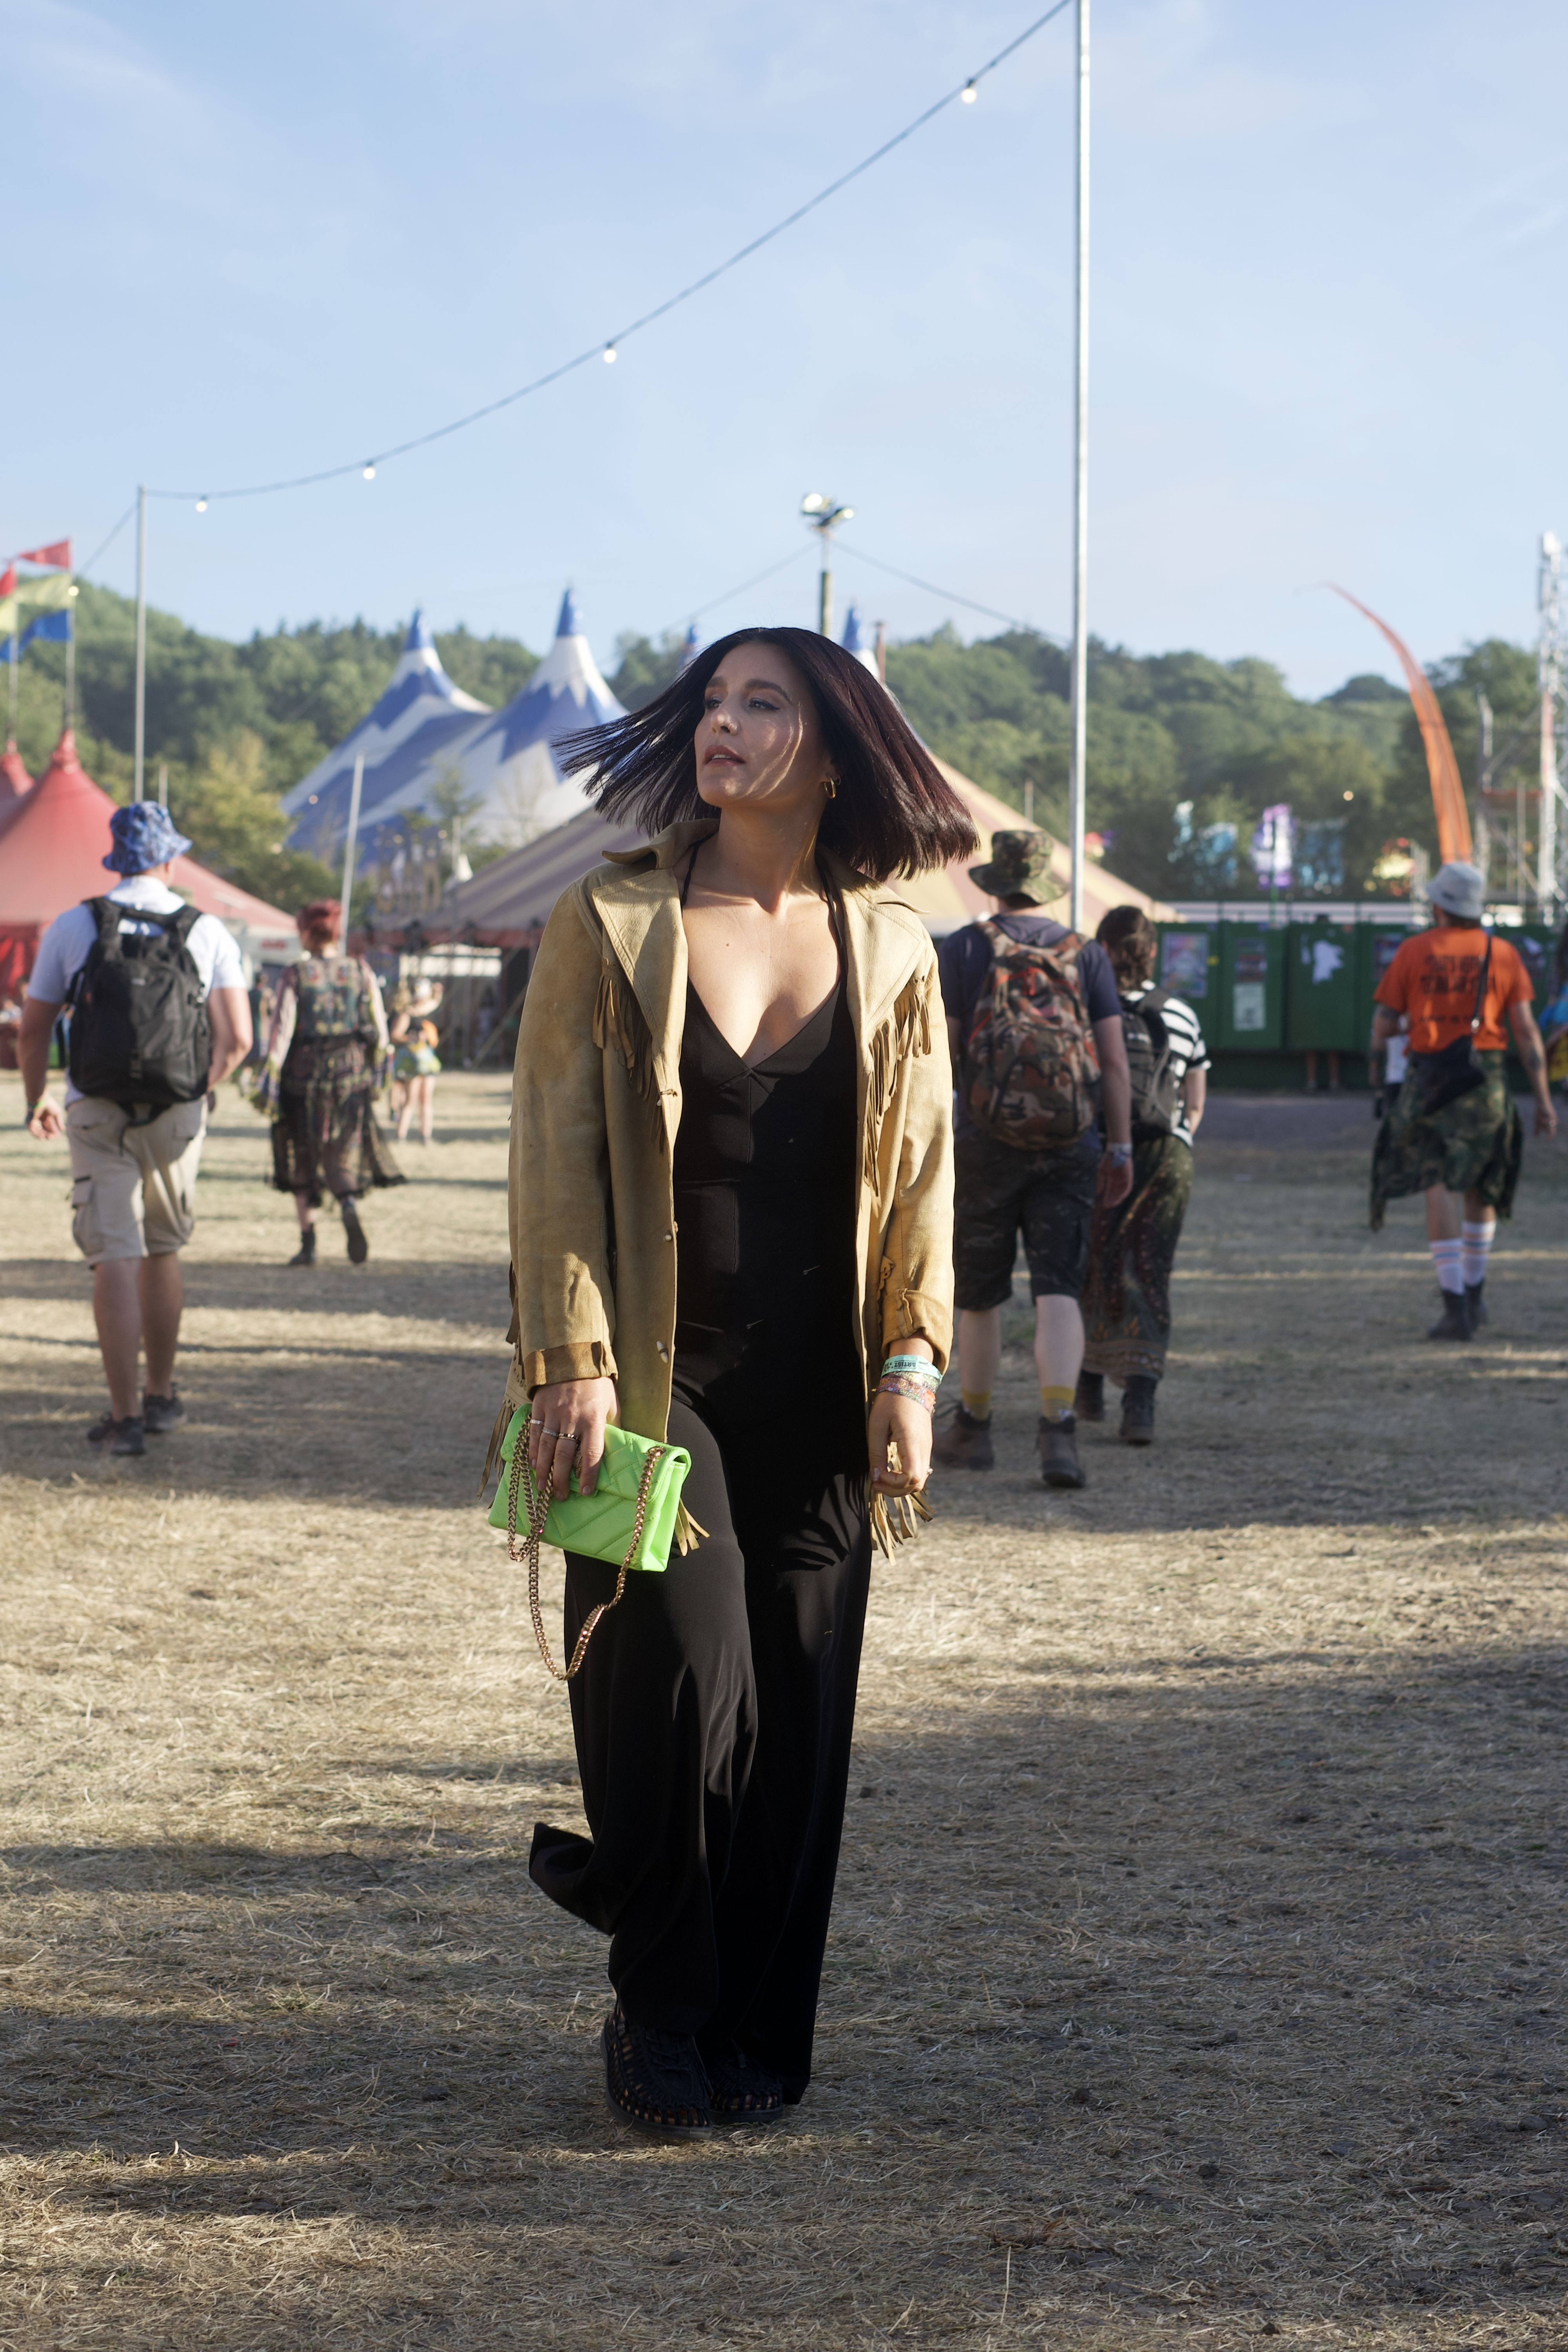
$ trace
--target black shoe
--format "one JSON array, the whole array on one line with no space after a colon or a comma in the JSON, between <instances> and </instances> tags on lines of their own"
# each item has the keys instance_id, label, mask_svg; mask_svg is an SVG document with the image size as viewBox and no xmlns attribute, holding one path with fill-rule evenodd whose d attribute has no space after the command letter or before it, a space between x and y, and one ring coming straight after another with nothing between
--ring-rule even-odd
<instances>
[{"instance_id":1,"label":"black shoe","mask_svg":"<svg viewBox=\"0 0 1568 2352\"><path fill-rule=\"evenodd\" d=\"M1488 1324L1490 1318L1484 1298L1485 1276L1480 1283L1467 1286L1466 1296L1471 1333Z\"/></svg>"},{"instance_id":2,"label":"black shoe","mask_svg":"<svg viewBox=\"0 0 1568 2352\"><path fill-rule=\"evenodd\" d=\"M932 1467L987 1471L994 1467L994 1456L989 1417L982 1421L970 1413L960 1402L950 1419L933 1436L931 1457Z\"/></svg>"},{"instance_id":3,"label":"black shoe","mask_svg":"<svg viewBox=\"0 0 1568 2352\"><path fill-rule=\"evenodd\" d=\"M1124 1387L1121 1422L1119 1434L1121 1442L1137 1446L1145 1446L1153 1444L1156 1381L1148 1375L1135 1375L1129 1378Z\"/></svg>"},{"instance_id":4,"label":"black shoe","mask_svg":"<svg viewBox=\"0 0 1568 2352\"><path fill-rule=\"evenodd\" d=\"M142 1456L145 1452L144 1423L142 1416L129 1416L116 1420L111 1412L102 1416L86 1433L88 1443L114 1455Z\"/></svg>"},{"instance_id":5,"label":"black shoe","mask_svg":"<svg viewBox=\"0 0 1568 2352\"><path fill-rule=\"evenodd\" d=\"M1101 1423L1105 1418L1104 1374L1080 1371L1078 1381L1073 1410L1077 1422Z\"/></svg>"},{"instance_id":6,"label":"black shoe","mask_svg":"<svg viewBox=\"0 0 1568 2352\"><path fill-rule=\"evenodd\" d=\"M664 2137L690 2137L712 2129L710 2082L694 2037L632 2024L618 2001L603 2029L606 2098L620 2116L647 2132Z\"/></svg>"},{"instance_id":7,"label":"black shoe","mask_svg":"<svg viewBox=\"0 0 1568 2352\"><path fill-rule=\"evenodd\" d=\"M737 2044L707 2066L710 2088L710 2108L715 2123L767 2123L781 2120L786 2111L783 2085L781 2080L754 2063Z\"/></svg>"},{"instance_id":8,"label":"black shoe","mask_svg":"<svg viewBox=\"0 0 1568 2352\"><path fill-rule=\"evenodd\" d=\"M358 1215L357 1206L353 1197L346 1197L340 1204L347 1242L348 1255L351 1263L360 1265L366 1262L369 1253L368 1241Z\"/></svg>"},{"instance_id":9,"label":"black shoe","mask_svg":"<svg viewBox=\"0 0 1568 2352\"><path fill-rule=\"evenodd\" d=\"M1438 1340L1467 1341L1473 1336L1467 1294L1443 1291L1441 1295L1443 1311L1437 1321L1429 1327L1426 1335L1429 1339Z\"/></svg>"},{"instance_id":10,"label":"black shoe","mask_svg":"<svg viewBox=\"0 0 1568 2352\"><path fill-rule=\"evenodd\" d=\"M1042 1413L1037 1425L1037 1443L1043 1484L1053 1488L1082 1488L1088 1481L1079 1460L1076 1442L1076 1417L1069 1410L1054 1420Z\"/></svg>"},{"instance_id":11,"label":"black shoe","mask_svg":"<svg viewBox=\"0 0 1568 2352\"><path fill-rule=\"evenodd\" d=\"M144 1394L142 1417L147 1433L167 1433L186 1417L186 1409L178 1393L176 1385L172 1380L170 1391L163 1397L149 1391Z\"/></svg>"},{"instance_id":12,"label":"black shoe","mask_svg":"<svg viewBox=\"0 0 1568 2352\"><path fill-rule=\"evenodd\" d=\"M288 1263L289 1266L310 1266L316 1263L317 1237L315 1225L301 1228L300 1249Z\"/></svg>"}]
</instances>

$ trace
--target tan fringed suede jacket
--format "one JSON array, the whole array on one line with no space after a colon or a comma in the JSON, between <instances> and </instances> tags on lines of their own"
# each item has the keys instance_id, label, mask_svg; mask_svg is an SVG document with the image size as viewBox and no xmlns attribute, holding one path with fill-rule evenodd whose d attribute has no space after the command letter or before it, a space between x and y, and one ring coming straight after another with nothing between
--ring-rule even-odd
<instances>
[{"instance_id":1,"label":"tan fringed suede jacket","mask_svg":"<svg viewBox=\"0 0 1568 2352\"><path fill-rule=\"evenodd\" d=\"M510 1168L513 1362L491 1457L510 1415L538 1386L602 1374L617 1381L620 1424L649 1438L667 1434L676 1318L678 1236L673 1212L673 1147L681 1115L679 1065L689 969L676 867L717 823L677 823L639 851L618 854L564 893L546 925L525 1001L516 1053ZM845 1299L868 1394L887 1351L921 1334L946 1366L952 1314L951 1068L933 946L921 920L895 893L825 854L822 862L839 909L843 972L859 1057L858 1100L861 1149L857 1214L858 1297ZM810 1368L781 1366L781 1413L810 1410Z\"/></svg>"}]
</instances>

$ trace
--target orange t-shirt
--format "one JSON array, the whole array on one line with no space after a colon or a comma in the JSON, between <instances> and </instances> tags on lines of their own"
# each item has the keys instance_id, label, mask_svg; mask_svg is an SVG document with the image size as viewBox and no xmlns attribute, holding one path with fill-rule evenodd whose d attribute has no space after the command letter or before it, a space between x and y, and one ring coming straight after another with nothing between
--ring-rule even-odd
<instances>
[{"instance_id":1,"label":"orange t-shirt","mask_svg":"<svg viewBox=\"0 0 1568 2352\"><path fill-rule=\"evenodd\" d=\"M1400 946L1375 991L1376 1001L1392 1011L1409 1015L1409 1050L1419 1055L1438 1052L1468 1033L1488 934L1479 926L1441 925L1407 939ZM1494 930L1489 972L1476 1044L1480 1050L1503 1050L1508 1044L1507 1008L1533 1001L1533 987L1518 950Z\"/></svg>"}]
</instances>

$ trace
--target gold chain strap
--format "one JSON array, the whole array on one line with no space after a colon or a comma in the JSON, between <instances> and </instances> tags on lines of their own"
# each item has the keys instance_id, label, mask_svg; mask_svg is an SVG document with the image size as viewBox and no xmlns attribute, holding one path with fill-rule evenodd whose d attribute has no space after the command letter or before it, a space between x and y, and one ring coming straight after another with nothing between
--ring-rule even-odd
<instances>
[{"instance_id":1,"label":"gold chain strap","mask_svg":"<svg viewBox=\"0 0 1568 2352\"><path fill-rule=\"evenodd\" d=\"M649 1452L640 1481L631 1541L620 1565L615 1591L610 1601L595 1605L582 1626L569 1664L562 1670L552 1661L544 1629L539 1593L540 1544L549 1512L551 1496L535 1482L528 1458L528 1438L531 1417L520 1428L514 1444L508 1486L507 1529L510 1559L527 1565L531 1614L541 1655L553 1679L566 1683L579 1673L592 1635L600 1619L622 1599L627 1576L642 1538L652 1476L668 1446L657 1446ZM521 1482L527 1476L528 1536L522 1550L518 1549L518 1507Z\"/></svg>"}]
</instances>

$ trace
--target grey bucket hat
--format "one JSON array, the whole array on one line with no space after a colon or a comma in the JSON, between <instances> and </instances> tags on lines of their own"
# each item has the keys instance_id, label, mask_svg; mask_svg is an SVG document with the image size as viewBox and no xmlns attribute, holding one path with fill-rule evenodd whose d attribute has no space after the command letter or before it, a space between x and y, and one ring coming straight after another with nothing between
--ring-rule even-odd
<instances>
[{"instance_id":1,"label":"grey bucket hat","mask_svg":"<svg viewBox=\"0 0 1568 2352\"><path fill-rule=\"evenodd\" d=\"M1473 864L1456 860L1446 863L1430 877L1423 894L1427 900L1450 915L1479 922L1484 912L1484 885L1480 872Z\"/></svg>"},{"instance_id":2,"label":"grey bucket hat","mask_svg":"<svg viewBox=\"0 0 1568 2352\"><path fill-rule=\"evenodd\" d=\"M1049 835L1038 830L998 831L992 835L989 859L968 868L969 877L981 890L998 898L1028 894L1037 904L1059 895L1051 876L1050 864L1054 845Z\"/></svg>"}]
</instances>

